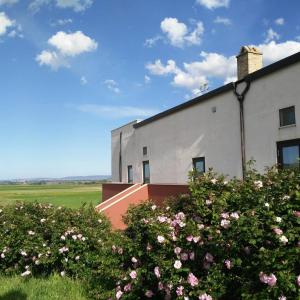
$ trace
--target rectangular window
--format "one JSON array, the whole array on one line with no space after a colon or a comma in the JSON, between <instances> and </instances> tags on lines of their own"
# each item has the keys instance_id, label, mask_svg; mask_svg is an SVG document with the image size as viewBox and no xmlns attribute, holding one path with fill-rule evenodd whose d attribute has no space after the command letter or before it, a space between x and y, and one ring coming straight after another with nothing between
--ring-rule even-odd
<instances>
[{"instance_id":1,"label":"rectangular window","mask_svg":"<svg viewBox=\"0 0 300 300\"><path fill-rule=\"evenodd\" d=\"M150 168L149 161L144 161L143 164L143 181L144 185L146 183L150 183Z\"/></svg>"},{"instance_id":2,"label":"rectangular window","mask_svg":"<svg viewBox=\"0 0 300 300\"><path fill-rule=\"evenodd\" d=\"M128 183L131 183L129 184L133 183L133 168L130 164L128 167Z\"/></svg>"},{"instance_id":3,"label":"rectangular window","mask_svg":"<svg viewBox=\"0 0 300 300\"><path fill-rule=\"evenodd\" d=\"M198 158L193 158L193 168L197 173L201 173L200 174L205 172L205 158L203 157L196 157Z\"/></svg>"},{"instance_id":4,"label":"rectangular window","mask_svg":"<svg viewBox=\"0 0 300 300\"><path fill-rule=\"evenodd\" d=\"M278 157L278 163L281 168L296 168L300 169L300 139L295 139L297 140L292 140L288 141L280 142L277 143Z\"/></svg>"},{"instance_id":5,"label":"rectangular window","mask_svg":"<svg viewBox=\"0 0 300 300\"><path fill-rule=\"evenodd\" d=\"M280 123L280 127L291 125L292 125L296 124L295 113L295 106L291 106L291 107L284 108L279 110Z\"/></svg>"},{"instance_id":6,"label":"rectangular window","mask_svg":"<svg viewBox=\"0 0 300 300\"><path fill-rule=\"evenodd\" d=\"M143 154L144 156L147 155L147 147L145 147L147 146L143 147Z\"/></svg>"}]
</instances>

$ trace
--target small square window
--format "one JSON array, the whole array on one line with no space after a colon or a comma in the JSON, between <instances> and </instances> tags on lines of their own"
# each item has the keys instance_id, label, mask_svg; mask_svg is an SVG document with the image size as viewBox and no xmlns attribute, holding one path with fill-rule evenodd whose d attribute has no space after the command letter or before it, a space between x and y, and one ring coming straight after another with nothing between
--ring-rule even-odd
<instances>
[{"instance_id":1,"label":"small square window","mask_svg":"<svg viewBox=\"0 0 300 300\"><path fill-rule=\"evenodd\" d=\"M295 113L295 106L291 106L291 107L284 108L279 110L280 123L280 127L291 125L292 125L296 124Z\"/></svg>"},{"instance_id":2,"label":"small square window","mask_svg":"<svg viewBox=\"0 0 300 300\"><path fill-rule=\"evenodd\" d=\"M144 156L147 155L147 147L145 147L147 146L143 147L143 154Z\"/></svg>"},{"instance_id":3,"label":"small square window","mask_svg":"<svg viewBox=\"0 0 300 300\"><path fill-rule=\"evenodd\" d=\"M200 174L205 172L205 158L203 157L196 157L198 158L193 158L193 168L196 172Z\"/></svg>"}]
</instances>

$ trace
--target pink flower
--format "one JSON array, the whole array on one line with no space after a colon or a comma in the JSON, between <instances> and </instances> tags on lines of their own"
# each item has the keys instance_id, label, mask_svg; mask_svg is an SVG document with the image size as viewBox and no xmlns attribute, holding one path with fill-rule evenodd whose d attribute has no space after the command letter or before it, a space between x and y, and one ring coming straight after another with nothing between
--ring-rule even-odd
<instances>
[{"instance_id":1,"label":"pink flower","mask_svg":"<svg viewBox=\"0 0 300 300\"><path fill-rule=\"evenodd\" d=\"M198 279L193 273L189 273L187 280L189 284L193 287L198 285L199 284L199 280Z\"/></svg>"},{"instance_id":2,"label":"pink flower","mask_svg":"<svg viewBox=\"0 0 300 300\"><path fill-rule=\"evenodd\" d=\"M228 259L227 258L224 262L227 269L231 269L232 267L231 261Z\"/></svg>"},{"instance_id":3,"label":"pink flower","mask_svg":"<svg viewBox=\"0 0 300 300\"><path fill-rule=\"evenodd\" d=\"M165 238L164 237L159 235L158 237L157 235L157 240L159 243L163 243L165 240Z\"/></svg>"},{"instance_id":4,"label":"pink flower","mask_svg":"<svg viewBox=\"0 0 300 300\"><path fill-rule=\"evenodd\" d=\"M147 290L145 294L146 297L148 298L152 298L154 294L151 290Z\"/></svg>"},{"instance_id":5,"label":"pink flower","mask_svg":"<svg viewBox=\"0 0 300 300\"><path fill-rule=\"evenodd\" d=\"M187 253L184 252L180 254L180 257L182 261L187 261L189 257Z\"/></svg>"},{"instance_id":6,"label":"pink flower","mask_svg":"<svg viewBox=\"0 0 300 300\"><path fill-rule=\"evenodd\" d=\"M122 297L123 293L122 291L118 291L116 294L116 299L120 299Z\"/></svg>"},{"instance_id":7,"label":"pink flower","mask_svg":"<svg viewBox=\"0 0 300 300\"><path fill-rule=\"evenodd\" d=\"M283 233L283 231L279 228L275 227L277 228L273 228L273 231L278 235L282 235Z\"/></svg>"},{"instance_id":8,"label":"pink flower","mask_svg":"<svg viewBox=\"0 0 300 300\"><path fill-rule=\"evenodd\" d=\"M199 300L212 300L212 297L209 295L205 293L206 294L203 294L199 296Z\"/></svg>"},{"instance_id":9,"label":"pink flower","mask_svg":"<svg viewBox=\"0 0 300 300\"><path fill-rule=\"evenodd\" d=\"M190 252L189 256L190 258L190 260L194 260L195 258L195 253L194 252Z\"/></svg>"},{"instance_id":10,"label":"pink flower","mask_svg":"<svg viewBox=\"0 0 300 300\"><path fill-rule=\"evenodd\" d=\"M197 237L193 237L193 242L196 243L200 240L200 236L195 236Z\"/></svg>"},{"instance_id":11,"label":"pink flower","mask_svg":"<svg viewBox=\"0 0 300 300\"><path fill-rule=\"evenodd\" d=\"M180 247L176 247L174 250L174 252L177 256L178 255L180 254L182 249Z\"/></svg>"},{"instance_id":12,"label":"pink flower","mask_svg":"<svg viewBox=\"0 0 300 300\"><path fill-rule=\"evenodd\" d=\"M137 272L135 271L131 271L130 274L129 274L132 279L136 279L137 277Z\"/></svg>"},{"instance_id":13,"label":"pink flower","mask_svg":"<svg viewBox=\"0 0 300 300\"><path fill-rule=\"evenodd\" d=\"M158 290L163 290L164 288L164 286L162 282L159 282L158 285Z\"/></svg>"},{"instance_id":14,"label":"pink flower","mask_svg":"<svg viewBox=\"0 0 300 300\"><path fill-rule=\"evenodd\" d=\"M133 263L137 263L138 260L134 257L132 257L131 260Z\"/></svg>"},{"instance_id":15,"label":"pink flower","mask_svg":"<svg viewBox=\"0 0 300 300\"><path fill-rule=\"evenodd\" d=\"M193 236L192 235L188 235L190 236L186 237L186 240L190 242L193 240Z\"/></svg>"},{"instance_id":16,"label":"pink flower","mask_svg":"<svg viewBox=\"0 0 300 300\"><path fill-rule=\"evenodd\" d=\"M130 283L128 283L128 284L124 286L124 291L127 292L131 290L131 288L132 288Z\"/></svg>"},{"instance_id":17,"label":"pink flower","mask_svg":"<svg viewBox=\"0 0 300 300\"><path fill-rule=\"evenodd\" d=\"M154 273L158 279L159 277L160 279L160 275L161 276L159 267L158 266L154 268Z\"/></svg>"},{"instance_id":18,"label":"pink flower","mask_svg":"<svg viewBox=\"0 0 300 300\"><path fill-rule=\"evenodd\" d=\"M236 212L234 212L230 214L230 217L237 220L238 218L239 220L239 214Z\"/></svg>"},{"instance_id":19,"label":"pink flower","mask_svg":"<svg viewBox=\"0 0 300 300\"><path fill-rule=\"evenodd\" d=\"M174 263L174 268L176 269L180 269L182 265L181 261L180 260L176 260Z\"/></svg>"},{"instance_id":20,"label":"pink flower","mask_svg":"<svg viewBox=\"0 0 300 300\"><path fill-rule=\"evenodd\" d=\"M284 245L289 242L288 241L288 240L286 236L282 235L279 239Z\"/></svg>"},{"instance_id":21,"label":"pink flower","mask_svg":"<svg viewBox=\"0 0 300 300\"><path fill-rule=\"evenodd\" d=\"M222 219L221 222L221 226L226 229L229 227L230 221L225 219Z\"/></svg>"},{"instance_id":22,"label":"pink flower","mask_svg":"<svg viewBox=\"0 0 300 300\"><path fill-rule=\"evenodd\" d=\"M167 218L164 216L158 216L157 219L160 223L162 223L166 222Z\"/></svg>"},{"instance_id":23,"label":"pink flower","mask_svg":"<svg viewBox=\"0 0 300 300\"><path fill-rule=\"evenodd\" d=\"M294 211L294 215L297 217L300 217L300 211Z\"/></svg>"},{"instance_id":24,"label":"pink flower","mask_svg":"<svg viewBox=\"0 0 300 300\"><path fill-rule=\"evenodd\" d=\"M261 282L267 284L272 287L276 285L277 279L275 275L273 273L269 275L269 276L262 272L260 272L259 277Z\"/></svg>"},{"instance_id":25,"label":"pink flower","mask_svg":"<svg viewBox=\"0 0 300 300\"><path fill-rule=\"evenodd\" d=\"M255 187L259 189L263 187L263 185L262 181L258 180L259 181L254 181L254 183Z\"/></svg>"},{"instance_id":26,"label":"pink flower","mask_svg":"<svg viewBox=\"0 0 300 300\"><path fill-rule=\"evenodd\" d=\"M300 287L300 275L298 275L297 278L296 282L297 282L298 287Z\"/></svg>"},{"instance_id":27,"label":"pink flower","mask_svg":"<svg viewBox=\"0 0 300 300\"><path fill-rule=\"evenodd\" d=\"M206 205L211 205L212 203L213 202L209 199L208 199L205 201Z\"/></svg>"},{"instance_id":28,"label":"pink flower","mask_svg":"<svg viewBox=\"0 0 300 300\"><path fill-rule=\"evenodd\" d=\"M176 290L177 297L178 296L182 296L183 294L184 287L182 286L178 286Z\"/></svg>"},{"instance_id":29,"label":"pink flower","mask_svg":"<svg viewBox=\"0 0 300 300\"><path fill-rule=\"evenodd\" d=\"M221 213L221 218L225 219L229 219L229 214L225 212L223 213Z\"/></svg>"},{"instance_id":30,"label":"pink flower","mask_svg":"<svg viewBox=\"0 0 300 300\"><path fill-rule=\"evenodd\" d=\"M286 300L286 297L282 295L282 296L279 297L278 300Z\"/></svg>"},{"instance_id":31,"label":"pink flower","mask_svg":"<svg viewBox=\"0 0 300 300\"><path fill-rule=\"evenodd\" d=\"M214 257L209 253L206 253L205 258L205 259L208 263L212 263L214 261Z\"/></svg>"}]
</instances>

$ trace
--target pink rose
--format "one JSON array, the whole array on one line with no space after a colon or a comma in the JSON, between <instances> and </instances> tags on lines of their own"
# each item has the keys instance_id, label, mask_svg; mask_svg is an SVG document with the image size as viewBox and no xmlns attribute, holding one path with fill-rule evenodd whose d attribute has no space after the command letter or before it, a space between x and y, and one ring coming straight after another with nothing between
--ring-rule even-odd
<instances>
[{"instance_id":1,"label":"pink rose","mask_svg":"<svg viewBox=\"0 0 300 300\"><path fill-rule=\"evenodd\" d=\"M124 291L127 292L131 290L131 285L129 282L128 284L124 286Z\"/></svg>"},{"instance_id":2,"label":"pink rose","mask_svg":"<svg viewBox=\"0 0 300 300\"><path fill-rule=\"evenodd\" d=\"M212 263L214 261L214 257L209 253L206 253L205 258L205 259L208 263Z\"/></svg>"},{"instance_id":3,"label":"pink rose","mask_svg":"<svg viewBox=\"0 0 300 300\"><path fill-rule=\"evenodd\" d=\"M129 274L132 279L136 279L137 277L137 272L135 271L131 271L130 274Z\"/></svg>"},{"instance_id":4,"label":"pink rose","mask_svg":"<svg viewBox=\"0 0 300 300\"><path fill-rule=\"evenodd\" d=\"M224 262L227 269L231 269L232 267L231 261L228 259L227 258Z\"/></svg>"},{"instance_id":5,"label":"pink rose","mask_svg":"<svg viewBox=\"0 0 300 300\"><path fill-rule=\"evenodd\" d=\"M148 298L152 298L154 294L151 290L147 290L145 294L146 297Z\"/></svg>"},{"instance_id":6,"label":"pink rose","mask_svg":"<svg viewBox=\"0 0 300 300\"><path fill-rule=\"evenodd\" d=\"M198 279L193 273L189 273L188 278L187 280L189 284L193 287L198 285L199 284L199 280Z\"/></svg>"},{"instance_id":7,"label":"pink rose","mask_svg":"<svg viewBox=\"0 0 300 300\"><path fill-rule=\"evenodd\" d=\"M298 275L297 278L296 282L297 282L298 287L300 287L300 275Z\"/></svg>"},{"instance_id":8,"label":"pink rose","mask_svg":"<svg viewBox=\"0 0 300 300\"><path fill-rule=\"evenodd\" d=\"M160 270L158 266L154 268L154 272L157 278L160 278L161 274L160 276Z\"/></svg>"},{"instance_id":9,"label":"pink rose","mask_svg":"<svg viewBox=\"0 0 300 300\"><path fill-rule=\"evenodd\" d=\"M183 294L184 287L183 286L179 286L178 288L177 286L176 292L177 296L182 296Z\"/></svg>"},{"instance_id":10,"label":"pink rose","mask_svg":"<svg viewBox=\"0 0 300 300\"><path fill-rule=\"evenodd\" d=\"M282 235L283 233L283 231L279 228L273 228L273 231L278 235Z\"/></svg>"},{"instance_id":11,"label":"pink rose","mask_svg":"<svg viewBox=\"0 0 300 300\"><path fill-rule=\"evenodd\" d=\"M300 217L300 211L294 211L294 215L297 217Z\"/></svg>"},{"instance_id":12,"label":"pink rose","mask_svg":"<svg viewBox=\"0 0 300 300\"><path fill-rule=\"evenodd\" d=\"M180 257L182 261L187 261L189 257L187 253L182 253L181 252Z\"/></svg>"},{"instance_id":13,"label":"pink rose","mask_svg":"<svg viewBox=\"0 0 300 300\"><path fill-rule=\"evenodd\" d=\"M180 254L182 249L180 247L176 247L174 250L174 252L177 256L178 255Z\"/></svg>"},{"instance_id":14,"label":"pink rose","mask_svg":"<svg viewBox=\"0 0 300 300\"><path fill-rule=\"evenodd\" d=\"M209 295L205 293L205 294L200 295L198 298L200 300L212 300L212 297Z\"/></svg>"}]
</instances>

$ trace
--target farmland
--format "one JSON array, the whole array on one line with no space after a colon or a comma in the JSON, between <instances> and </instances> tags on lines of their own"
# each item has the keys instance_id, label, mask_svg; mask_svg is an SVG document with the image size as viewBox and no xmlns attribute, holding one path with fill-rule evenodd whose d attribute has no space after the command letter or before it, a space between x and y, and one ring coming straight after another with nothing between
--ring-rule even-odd
<instances>
[{"instance_id":1,"label":"farmland","mask_svg":"<svg viewBox=\"0 0 300 300\"><path fill-rule=\"evenodd\" d=\"M65 206L71 208L77 208L81 206L85 203L95 205L100 202L102 195L101 183L86 183L69 182L65 183L32 184L14 184L0 185L0 206L11 204L17 201L32 202L50 203L57 206Z\"/></svg>"}]
</instances>

